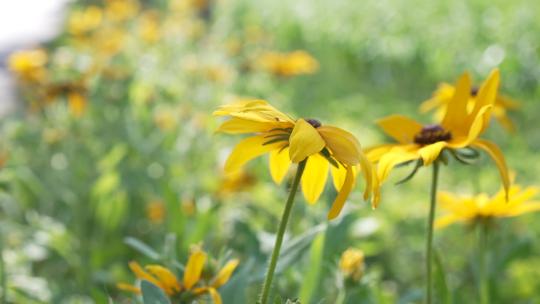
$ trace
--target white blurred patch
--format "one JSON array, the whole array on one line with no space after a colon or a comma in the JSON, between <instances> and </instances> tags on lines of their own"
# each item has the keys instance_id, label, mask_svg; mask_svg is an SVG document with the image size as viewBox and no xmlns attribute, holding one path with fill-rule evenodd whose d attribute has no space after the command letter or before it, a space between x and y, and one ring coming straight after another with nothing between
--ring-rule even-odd
<instances>
[{"instance_id":1,"label":"white blurred patch","mask_svg":"<svg viewBox=\"0 0 540 304\"><path fill-rule=\"evenodd\" d=\"M378 220L376 218L372 217L368 217L358 221L353 225L352 230L352 235L355 237L365 237L370 235L374 233L380 228L380 224Z\"/></svg>"},{"instance_id":2,"label":"white blurred patch","mask_svg":"<svg viewBox=\"0 0 540 304\"><path fill-rule=\"evenodd\" d=\"M505 51L500 45L494 44L490 46L484 51L484 52L481 59L481 68L484 69L490 69L497 66L502 63L502 62L505 57Z\"/></svg>"}]
</instances>

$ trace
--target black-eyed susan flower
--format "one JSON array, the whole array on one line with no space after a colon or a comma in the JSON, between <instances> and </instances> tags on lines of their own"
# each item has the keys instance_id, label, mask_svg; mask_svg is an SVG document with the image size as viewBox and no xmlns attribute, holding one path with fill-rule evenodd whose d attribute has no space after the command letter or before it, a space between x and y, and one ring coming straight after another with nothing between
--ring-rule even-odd
<instances>
[{"instance_id":1,"label":"black-eyed susan flower","mask_svg":"<svg viewBox=\"0 0 540 304\"><path fill-rule=\"evenodd\" d=\"M318 61L308 53L306 51L298 50L289 53L269 52L263 53L258 59L258 64L263 69L278 76L292 76L315 73L319 67Z\"/></svg>"},{"instance_id":2,"label":"black-eyed susan flower","mask_svg":"<svg viewBox=\"0 0 540 304\"><path fill-rule=\"evenodd\" d=\"M366 182L364 194L365 200L369 197L374 186L371 165L362 152L359 142L351 133L336 127L322 124L314 119L294 119L276 109L263 100L244 100L228 105L221 106L213 115L231 117L219 127L218 131L233 134L255 134L242 140L233 150L225 164L225 171L229 173L237 171L248 161L264 154L269 154L269 165L272 178L278 184L283 180L291 164L306 161L304 172L301 179L302 191L308 203L315 203L321 195L327 180L328 172L331 171L335 187L339 192L328 215L329 220L335 218L340 212L356 181L356 171L360 169Z\"/></svg>"},{"instance_id":3,"label":"black-eyed susan flower","mask_svg":"<svg viewBox=\"0 0 540 304\"><path fill-rule=\"evenodd\" d=\"M133 261L129 263L130 270L134 273L138 280L145 280L158 287L173 300L176 299L191 303L191 301L204 295L209 295L215 304L221 304L222 301L217 289L227 283L239 263L238 259L234 259L228 262L213 276L209 279L203 278L203 272L205 264L207 260L207 254L200 249L196 248L191 254L185 267L183 274L182 279L174 272L167 268L160 265L148 265L143 269L138 263ZM118 283L117 287L123 290L140 294L141 290L138 286L124 283Z\"/></svg>"},{"instance_id":4,"label":"black-eyed susan flower","mask_svg":"<svg viewBox=\"0 0 540 304\"><path fill-rule=\"evenodd\" d=\"M8 59L8 65L9 69L17 75L21 80L25 81L38 82L43 81L47 74L45 67L48 60L48 56L44 49L34 49L32 50L23 50L15 52L10 55Z\"/></svg>"},{"instance_id":5,"label":"black-eyed susan flower","mask_svg":"<svg viewBox=\"0 0 540 304\"><path fill-rule=\"evenodd\" d=\"M400 164L416 160L420 160L424 166L428 166L438 159L443 150L447 150L458 158L463 148L482 149L493 159L499 170L504 188L507 190L510 184L507 166L503 155L497 145L480 137L489 124L499 85L499 70L494 70L480 88L475 98L470 100L470 93L472 89L470 76L467 72L461 76L456 85L456 89L446 108L444 116L439 123L424 125L404 116L394 115L381 119L378 123L385 133L394 139L398 143L386 144L369 149L367 155L371 161L378 163L377 174L380 182L384 181L394 167Z\"/></svg>"},{"instance_id":6,"label":"black-eyed susan flower","mask_svg":"<svg viewBox=\"0 0 540 304\"><path fill-rule=\"evenodd\" d=\"M449 192L440 192L438 198L441 209L445 211L445 214L438 218L435 222L436 228L442 228L452 224L460 222L469 224L486 223L497 218L502 218L513 217L532 212L540 211L540 201L532 200L539 191L539 187L528 187L524 188L518 185L512 185L509 190L509 198L506 202L504 189L501 189L497 194L490 196L484 192L474 196L458 196Z\"/></svg>"},{"instance_id":7,"label":"black-eyed susan flower","mask_svg":"<svg viewBox=\"0 0 540 304\"><path fill-rule=\"evenodd\" d=\"M361 279L364 273L365 269L365 256L363 251L357 248L353 248L351 247L344 251L341 256L339 263L339 268L345 278L350 279L357 282Z\"/></svg>"},{"instance_id":8,"label":"black-eyed susan flower","mask_svg":"<svg viewBox=\"0 0 540 304\"><path fill-rule=\"evenodd\" d=\"M431 98L423 102L420 107L420 111L423 113L435 111L435 117L438 119L442 119L447 107L455 92L455 86L448 83L441 83L433 94ZM515 125L508 116L508 112L517 110L520 106L519 102L507 96L498 93L493 105L492 114L495 119L506 129L509 131L515 131ZM479 87L472 87L470 93L470 99L468 104L473 107L474 101L479 91Z\"/></svg>"}]
</instances>

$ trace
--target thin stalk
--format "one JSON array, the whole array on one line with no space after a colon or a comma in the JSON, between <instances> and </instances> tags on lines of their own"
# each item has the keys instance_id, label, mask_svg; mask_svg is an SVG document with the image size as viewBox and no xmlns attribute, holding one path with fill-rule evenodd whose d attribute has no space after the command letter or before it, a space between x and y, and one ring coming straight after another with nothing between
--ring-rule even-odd
<instances>
[{"instance_id":1,"label":"thin stalk","mask_svg":"<svg viewBox=\"0 0 540 304\"><path fill-rule=\"evenodd\" d=\"M487 223L483 221L479 226L480 231L479 232L479 274L480 296L480 304L490 304L489 283L489 276L487 267L488 265L488 236L489 238L488 231L489 227L487 227Z\"/></svg>"},{"instance_id":2,"label":"thin stalk","mask_svg":"<svg viewBox=\"0 0 540 304\"><path fill-rule=\"evenodd\" d=\"M281 220L279 226L274 247L265 279L263 284L263 288L258 303L263 304L267 304L268 299L271 287L274 274L276 268L283 239L294 201L295 196L304 170L306 164L306 160L299 163L296 174L291 187L290 191Z\"/></svg>"},{"instance_id":3,"label":"thin stalk","mask_svg":"<svg viewBox=\"0 0 540 304\"><path fill-rule=\"evenodd\" d=\"M433 164L433 171L431 189L430 209L429 212L427 232L426 253L426 304L432 304L432 271L433 249L433 239L434 221L436 205L437 189L439 168L439 164L437 160Z\"/></svg>"},{"instance_id":4,"label":"thin stalk","mask_svg":"<svg viewBox=\"0 0 540 304\"><path fill-rule=\"evenodd\" d=\"M5 270L6 266L3 256L4 241L3 236L0 232L0 284L1 292L2 292L0 296L0 303L6 303L7 299L7 289L6 268Z\"/></svg>"}]
</instances>

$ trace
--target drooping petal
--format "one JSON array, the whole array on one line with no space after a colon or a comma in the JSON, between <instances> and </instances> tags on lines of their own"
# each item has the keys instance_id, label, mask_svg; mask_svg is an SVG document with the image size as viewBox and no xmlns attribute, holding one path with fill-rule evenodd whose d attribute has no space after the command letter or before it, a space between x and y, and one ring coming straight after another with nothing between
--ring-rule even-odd
<instances>
[{"instance_id":1,"label":"drooping petal","mask_svg":"<svg viewBox=\"0 0 540 304\"><path fill-rule=\"evenodd\" d=\"M171 295L175 293L180 291L180 284L175 274L174 274L168 269L159 265L149 265L144 267L161 282L167 294Z\"/></svg>"},{"instance_id":2,"label":"drooping petal","mask_svg":"<svg viewBox=\"0 0 540 304\"><path fill-rule=\"evenodd\" d=\"M470 144L474 147L477 147L485 151L494 161L498 169L502 179L503 187L505 191L508 200L508 193L510 185L510 178L508 170L504 156L498 146L491 142L486 140L481 139L477 139Z\"/></svg>"},{"instance_id":3,"label":"drooping petal","mask_svg":"<svg viewBox=\"0 0 540 304\"><path fill-rule=\"evenodd\" d=\"M426 166L430 165L430 164L438 158L443 148L444 149L447 145L447 143L443 141L439 142L435 142L437 143L427 145L419 149L418 152L423 161L423 165Z\"/></svg>"},{"instance_id":4,"label":"drooping petal","mask_svg":"<svg viewBox=\"0 0 540 304\"><path fill-rule=\"evenodd\" d=\"M239 142L235 147L228 158L225 164L225 170L228 174L236 171L240 169L245 163L259 156L269 152L274 149L278 149L279 145L278 143L270 144L263 144L269 140L269 139L261 135L251 137L247 138Z\"/></svg>"},{"instance_id":5,"label":"drooping petal","mask_svg":"<svg viewBox=\"0 0 540 304\"><path fill-rule=\"evenodd\" d=\"M289 143L289 152L291 161L295 163L299 163L308 157L321 151L325 146L325 142L321 136L313 126L303 119L299 119L296 123L294 128L290 136Z\"/></svg>"},{"instance_id":6,"label":"drooping petal","mask_svg":"<svg viewBox=\"0 0 540 304\"><path fill-rule=\"evenodd\" d=\"M377 124L382 128L385 133L400 143L405 144L414 142L414 136L421 131L423 125L407 117L400 115L392 115L377 121Z\"/></svg>"},{"instance_id":7,"label":"drooping petal","mask_svg":"<svg viewBox=\"0 0 540 304\"><path fill-rule=\"evenodd\" d=\"M234 259L228 262L227 262L225 266L220 270L214 279L212 283L212 287L218 288L226 283L230 278L232 274L238 265L239 264L239 260L238 259Z\"/></svg>"},{"instance_id":8,"label":"drooping petal","mask_svg":"<svg viewBox=\"0 0 540 304\"><path fill-rule=\"evenodd\" d=\"M409 151L400 147L396 147L391 151L382 156L378 163L377 170L377 175L379 183L383 183L387 178L391 170L396 166L402 163L420 158L416 150Z\"/></svg>"},{"instance_id":9,"label":"drooping petal","mask_svg":"<svg viewBox=\"0 0 540 304\"><path fill-rule=\"evenodd\" d=\"M467 104L469 100L471 92L471 78L469 73L464 73L458 80L454 93L447 106L446 113L441 123L441 124L445 129L458 134L464 133L463 123L465 118L467 117Z\"/></svg>"},{"instance_id":10,"label":"drooping petal","mask_svg":"<svg viewBox=\"0 0 540 304\"><path fill-rule=\"evenodd\" d=\"M398 146L395 144L384 144L372 147L371 147L364 150L364 152L371 163L372 162L378 162L382 156L388 152L396 146Z\"/></svg>"},{"instance_id":11,"label":"drooping petal","mask_svg":"<svg viewBox=\"0 0 540 304\"><path fill-rule=\"evenodd\" d=\"M356 138L350 133L342 129L336 127L330 126L322 126L316 129L322 137L326 143L326 145L330 150L332 152L332 156L341 162L348 165L353 166L359 163L359 154L363 152L361 150L360 144Z\"/></svg>"},{"instance_id":12,"label":"drooping petal","mask_svg":"<svg viewBox=\"0 0 540 304\"><path fill-rule=\"evenodd\" d=\"M211 287L209 289L208 287L208 292L210 295L214 304L222 304L222 300L220 295L216 289Z\"/></svg>"},{"instance_id":13,"label":"drooping petal","mask_svg":"<svg viewBox=\"0 0 540 304\"><path fill-rule=\"evenodd\" d=\"M329 221L336 218L340 213L355 183L355 179L353 169L349 166L346 167L347 172L346 177L344 183L335 200L332 205L327 217Z\"/></svg>"},{"instance_id":14,"label":"drooping petal","mask_svg":"<svg viewBox=\"0 0 540 304\"><path fill-rule=\"evenodd\" d=\"M184 276L183 280L185 288L189 290L199 281L206 259L206 254L201 250L197 250L191 254L189 258L186 266L184 272Z\"/></svg>"},{"instance_id":15,"label":"drooping petal","mask_svg":"<svg viewBox=\"0 0 540 304\"><path fill-rule=\"evenodd\" d=\"M317 201L324 189L327 180L328 174L329 163L322 155L317 154L309 157L307 161L301 181L302 191L304 196L308 203L313 204Z\"/></svg>"},{"instance_id":16,"label":"drooping petal","mask_svg":"<svg viewBox=\"0 0 540 304\"><path fill-rule=\"evenodd\" d=\"M275 183L280 184L283 180L288 171L290 165L289 152L287 147L283 149L275 149L270 152L269 163L270 171L272 178Z\"/></svg>"},{"instance_id":17,"label":"drooping petal","mask_svg":"<svg viewBox=\"0 0 540 304\"><path fill-rule=\"evenodd\" d=\"M379 187L375 180L376 176L373 172L373 167L367 158L363 153L360 153L360 169L363 175L365 182L365 187L363 195L364 200L368 199L374 191L378 191L379 190L374 188ZM377 202L373 202L371 207L376 208Z\"/></svg>"},{"instance_id":18,"label":"drooping petal","mask_svg":"<svg viewBox=\"0 0 540 304\"><path fill-rule=\"evenodd\" d=\"M338 163L338 167L332 166L330 166L331 170L331 173L333 181L334 188L338 191L341 189L344 183L347 172L346 168L342 165Z\"/></svg>"}]
</instances>

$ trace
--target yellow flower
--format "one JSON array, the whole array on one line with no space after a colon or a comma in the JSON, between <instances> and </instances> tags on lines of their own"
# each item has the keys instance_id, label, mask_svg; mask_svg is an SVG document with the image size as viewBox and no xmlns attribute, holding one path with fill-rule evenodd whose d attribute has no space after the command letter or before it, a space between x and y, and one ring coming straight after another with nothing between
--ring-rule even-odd
<instances>
[{"instance_id":1,"label":"yellow flower","mask_svg":"<svg viewBox=\"0 0 540 304\"><path fill-rule=\"evenodd\" d=\"M157 200L150 202L147 206L146 211L146 215L149 220L154 224L158 224L164 221L166 211L165 206L163 202L159 200Z\"/></svg>"},{"instance_id":2,"label":"yellow flower","mask_svg":"<svg viewBox=\"0 0 540 304\"><path fill-rule=\"evenodd\" d=\"M366 200L371 194L374 183L371 165L362 152L358 140L350 133L337 127L325 125L314 119L294 119L276 109L263 100L243 100L233 104L221 106L213 115L231 117L219 127L218 131L233 134L256 133L243 140L234 148L225 165L226 173L238 171L244 164L250 160L266 153L270 154L269 163L271 176L276 183L281 183L290 167L291 162L296 163L307 161L301 181L302 191L308 203L315 203L321 195L326 183L329 169L332 173L335 188L339 191L328 215L329 220L335 218L340 212L356 181L356 171L360 169L366 182L364 196Z\"/></svg>"},{"instance_id":3,"label":"yellow flower","mask_svg":"<svg viewBox=\"0 0 540 304\"><path fill-rule=\"evenodd\" d=\"M139 9L139 2L135 0L107 0L105 9L107 18L113 21L117 21L119 22L127 20L134 17L137 13Z\"/></svg>"},{"instance_id":4,"label":"yellow flower","mask_svg":"<svg viewBox=\"0 0 540 304\"><path fill-rule=\"evenodd\" d=\"M86 109L87 105L87 101L86 97L82 94L78 92L69 92L67 97L68 101L68 106L71 114L76 117L81 117L84 113Z\"/></svg>"},{"instance_id":5,"label":"yellow flower","mask_svg":"<svg viewBox=\"0 0 540 304\"><path fill-rule=\"evenodd\" d=\"M385 133L397 141L397 143L381 145L368 150L367 155L371 161L378 163L377 172L378 180L382 183L388 176L391 170L396 166L414 160L420 160L425 167L438 159L443 150L447 150L455 154L464 148L478 148L488 153L498 167L505 191L509 186L509 174L504 157L498 146L487 140L479 138L488 126L499 83L499 70L494 70L480 88L477 96L472 102L472 107L469 102L469 97L471 89L471 80L468 73L463 74L458 81L454 95L448 105L444 116L440 124L424 125L401 115L394 115L381 119L378 123Z\"/></svg>"},{"instance_id":6,"label":"yellow flower","mask_svg":"<svg viewBox=\"0 0 540 304\"><path fill-rule=\"evenodd\" d=\"M207 254L197 247L191 254L185 267L183 276L181 280L173 271L159 265L148 265L143 269L138 263L133 261L128 264L131 270L139 280L145 280L153 284L161 289L171 298L188 297L197 297L206 294L210 295L215 304L221 304L222 301L217 289L227 282L240 262L236 259L228 261L221 270L219 270L211 280L207 281L202 279L203 269L207 259ZM140 288L134 285L124 283L120 283L116 286L122 290L141 294Z\"/></svg>"},{"instance_id":7,"label":"yellow flower","mask_svg":"<svg viewBox=\"0 0 540 304\"><path fill-rule=\"evenodd\" d=\"M221 178L219 189L217 191L217 195L222 197L227 195L231 193L238 192L246 189L252 186L256 183L255 177L242 169L235 172L229 173L224 173Z\"/></svg>"},{"instance_id":8,"label":"yellow flower","mask_svg":"<svg viewBox=\"0 0 540 304\"><path fill-rule=\"evenodd\" d=\"M47 53L42 49L35 49L33 50L26 50L18 51L10 55L8 59L8 66L10 70L18 75L21 79L29 81L39 81L44 79L46 75L46 71L44 67L47 62L48 58Z\"/></svg>"},{"instance_id":9,"label":"yellow flower","mask_svg":"<svg viewBox=\"0 0 540 304\"><path fill-rule=\"evenodd\" d=\"M446 83L441 83L430 99L423 102L420 107L420 111L424 113L435 110L435 116L437 119L441 119L446 111L447 106L455 92L455 88L453 85ZM515 131L515 126L514 124L507 115L507 111L517 110L520 106L518 102L504 95L498 94L493 105L492 114L493 116L503 127L509 131ZM469 98L468 106L471 107L474 105L474 100L479 92L477 87L472 87Z\"/></svg>"},{"instance_id":10,"label":"yellow flower","mask_svg":"<svg viewBox=\"0 0 540 304\"><path fill-rule=\"evenodd\" d=\"M73 35L84 35L98 28L102 22L103 16L102 10L96 6L89 6L83 10L79 11L73 11L70 16L68 22L68 31Z\"/></svg>"},{"instance_id":11,"label":"yellow flower","mask_svg":"<svg viewBox=\"0 0 540 304\"><path fill-rule=\"evenodd\" d=\"M540 188L534 187L528 187L524 189L518 185L512 185L509 190L509 198L506 202L504 189L501 189L498 193L491 197L484 193L468 197L459 197L451 193L443 192L439 194L439 203L442 209L446 210L446 214L438 218L435 223L435 227L440 228L445 227L456 222L466 222L473 223L487 219L510 217L518 216L525 213L534 212L540 210L540 201L530 201L538 192Z\"/></svg>"},{"instance_id":12,"label":"yellow flower","mask_svg":"<svg viewBox=\"0 0 540 304\"><path fill-rule=\"evenodd\" d=\"M341 258L339 264L339 268L346 278L350 278L354 281L359 281L364 273L365 267L364 260L365 258L364 253L362 250L355 248L349 248L341 254Z\"/></svg>"},{"instance_id":13,"label":"yellow flower","mask_svg":"<svg viewBox=\"0 0 540 304\"><path fill-rule=\"evenodd\" d=\"M295 52L285 53L269 52L262 54L258 60L262 68L278 76L292 76L304 74L311 74L317 71L319 66L318 61L308 53L300 50Z\"/></svg>"},{"instance_id":14,"label":"yellow flower","mask_svg":"<svg viewBox=\"0 0 540 304\"><path fill-rule=\"evenodd\" d=\"M160 25L159 21L160 17L159 12L154 10L148 10L143 13L138 19L138 29L139 35L145 42L150 43L155 43L161 38Z\"/></svg>"}]
</instances>

